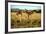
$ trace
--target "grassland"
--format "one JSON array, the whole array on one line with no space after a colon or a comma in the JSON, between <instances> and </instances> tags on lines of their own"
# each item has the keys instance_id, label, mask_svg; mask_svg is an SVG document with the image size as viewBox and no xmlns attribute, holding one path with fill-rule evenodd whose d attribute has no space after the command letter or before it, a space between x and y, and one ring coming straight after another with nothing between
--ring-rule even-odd
<instances>
[{"instance_id":1,"label":"grassland","mask_svg":"<svg viewBox=\"0 0 46 34\"><path fill-rule=\"evenodd\" d=\"M11 11L11 28L29 28L40 27L41 25L41 11L38 11L32 10L33 11L29 10L28 11L26 10L23 11L23 10L18 11L20 10L16 11Z\"/></svg>"}]
</instances>

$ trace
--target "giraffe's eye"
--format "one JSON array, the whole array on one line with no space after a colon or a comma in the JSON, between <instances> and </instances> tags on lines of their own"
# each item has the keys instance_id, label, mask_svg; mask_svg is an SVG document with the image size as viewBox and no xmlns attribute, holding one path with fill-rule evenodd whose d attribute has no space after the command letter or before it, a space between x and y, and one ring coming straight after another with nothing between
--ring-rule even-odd
<instances>
[{"instance_id":1,"label":"giraffe's eye","mask_svg":"<svg viewBox=\"0 0 46 34\"><path fill-rule=\"evenodd\" d=\"M18 23L21 21L17 20L17 24Z\"/></svg>"},{"instance_id":2,"label":"giraffe's eye","mask_svg":"<svg viewBox=\"0 0 46 34\"><path fill-rule=\"evenodd\" d=\"M31 22L26 22L29 23Z\"/></svg>"}]
</instances>

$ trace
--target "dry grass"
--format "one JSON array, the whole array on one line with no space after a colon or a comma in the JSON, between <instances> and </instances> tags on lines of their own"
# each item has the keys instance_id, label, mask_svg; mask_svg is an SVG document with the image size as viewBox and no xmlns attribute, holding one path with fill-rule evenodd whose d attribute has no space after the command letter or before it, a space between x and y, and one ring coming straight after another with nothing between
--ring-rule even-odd
<instances>
[{"instance_id":1,"label":"dry grass","mask_svg":"<svg viewBox=\"0 0 46 34\"><path fill-rule=\"evenodd\" d=\"M39 13L32 13L30 16L29 14L29 18L27 13L24 13L16 15L16 12L11 12L11 27L14 28L25 28L36 27L40 27L41 25L41 14Z\"/></svg>"}]
</instances>

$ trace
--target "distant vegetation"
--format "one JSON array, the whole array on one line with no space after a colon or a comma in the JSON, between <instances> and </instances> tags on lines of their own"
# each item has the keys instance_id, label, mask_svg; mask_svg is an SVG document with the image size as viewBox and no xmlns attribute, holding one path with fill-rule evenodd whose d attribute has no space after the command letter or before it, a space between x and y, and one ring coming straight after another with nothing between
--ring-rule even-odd
<instances>
[{"instance_id":1,"label":"distant vegetation","mask_svg":"<svg viewBox=\"0 0 46 34\"><path fill-rule=\"evenodd\" d=\"M37 10L30 10L24 9L26 10L16 9L11 9L11 28L27 28L36 27L40 27L41 25L41 9Z\"/></svg>"}]
</instances>

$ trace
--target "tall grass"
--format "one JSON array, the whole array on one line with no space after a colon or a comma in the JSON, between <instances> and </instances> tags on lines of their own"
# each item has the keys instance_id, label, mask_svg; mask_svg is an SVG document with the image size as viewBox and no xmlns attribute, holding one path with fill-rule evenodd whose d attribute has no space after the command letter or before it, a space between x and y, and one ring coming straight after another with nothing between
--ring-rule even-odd
<instances>
[{"instance_id":1,"label":"tall grass","mask_svg":"<svg viewBox=\"0 0 46 34\"><path fill-rule=\"evenodd\" d=\"M14 28L29 28L36 27L40 27L41 25L41 13L34 12L30 14L29 15L30 11L29 13L25 12L21 12L20 14L17 14L17 12L13 12L15 11L11 12L11 27Z\"/></svg>"}]
</instances>

